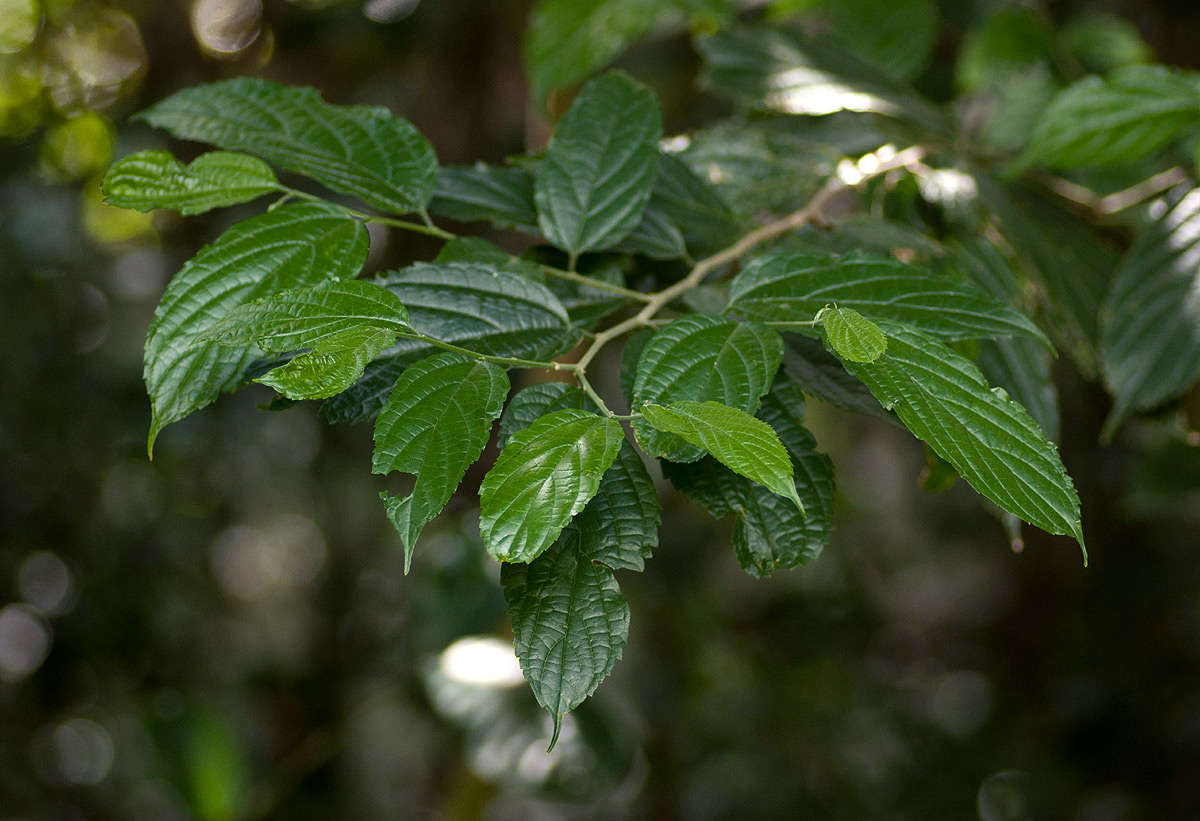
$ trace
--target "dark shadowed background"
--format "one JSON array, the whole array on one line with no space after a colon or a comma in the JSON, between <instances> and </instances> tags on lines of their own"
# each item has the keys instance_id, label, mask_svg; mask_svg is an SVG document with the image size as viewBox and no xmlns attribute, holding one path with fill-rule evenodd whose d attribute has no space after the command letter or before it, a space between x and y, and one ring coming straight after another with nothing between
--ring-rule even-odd
<instances>
[{"instance_id":1,"label":"dark shadowed background","mask_svg":"<svg viewBox=\"0 0 1200 821\"><path fill-rule=\"evenodd\" d=\"M0 819L522 819L587 818L1072 819L1098 821L1200 818L1200 455L1186 438L1152 422L1131 423L1108 449L1096 443L1109 400L1059 361L1064 459L1079 485L1093 565L1085 570L1072 543L1027 529L1023 553L964 483L934 495L919 488L923 446L887 425L814 405L809 422L838 467L839 515L833 543L814 564L758 581L744 575L729 549L730 531L665 487L663 543L644 575L621 575L634 617L630 644L610 681L568 723L554 755L544 755L548 727L514 666L496 565L478 543L472 471L448 513L428 530L409 577L370 472L371 426L327 427L310 404L267 413L268 389L246 390L166 430L147 462L148 404L141 381L141 343L160 292L179 264L255 205L190 219L116 211L100 203L96 180L111 159L147 147L195 152L127 119L140 108L186 85L247 73L319 88L330 102L383 104L417 124L445 162L495 161L538 145L547 132L528 102L519 44L529 3L456 0L131 0L41 0L42 25L25 36L13 22L29 0L0 0L0 750ZM999 0L944 0L942 41L921 88L947 94L964 35L1001 7L1023 5L1061 23L1086 10L1126 16L1165 63L1200 66L1200 12L1192 1L1003 3ZM698 62L682 27L634 49L621 64L659 92L671 134L727 110L694 88ZM371 266L386 267L437 253L431 240L374 233ZM485 234L515 250L516 237Z\"/></svg>"}]
</instances>

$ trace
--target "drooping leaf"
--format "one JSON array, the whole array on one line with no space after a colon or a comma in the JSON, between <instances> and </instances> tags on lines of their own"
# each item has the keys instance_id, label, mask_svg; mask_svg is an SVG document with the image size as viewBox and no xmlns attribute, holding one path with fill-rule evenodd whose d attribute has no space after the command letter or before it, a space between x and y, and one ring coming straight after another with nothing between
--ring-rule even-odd
<instances>
[{"instance_id":1,"label":"drooping leaf","mask_svg":"<svg viewBox=\"0 0 1200 821\"><path fill-rule=\"evenodd\" d=\"M652 91L621 72L610 72L588 83L559 123L535 175L535 196L540 228L549 241L574 257L589 250L603 248L624 239L640 222L653 186L659 153L657 145L662 133L661 112Z\"/></svg>"},{"instance_id":2,"label":"drooping leaf","mask_svg":"<svg viewBox=\"0 0 1200 821\"><path fill-rule=\"evenodd\" d=\"M895 80L908 81L918 77L927 65L937 39L939 23L937 5L933 0L827 0L824 4L832 14L835 37L858 56Z\"/></svg>"},{"instance_id":3,"label":"drooping leaf","mask_svg":"<svg viewBox=\"0 0 1200 821\"><path fill-rule=\"evenodd\" d=\"M946 339L966 339L1021 335L1046 340L1035 324L1015 309L983 293L969 283L887 258L853 254L839 258L821 254L772 252L754 258L733 281L730 293L730 311L758 321L797 322L797 329L810 325L816 313L829 304L856 310L871 319L893 320Z\"/></svg>"},{"instance_id":4,"label":"drooping leaf","mask_svg":"<svg viewBox=\"0 0 1200 821\"><path fill-rule=\"evenodd\" d=\"M400 471L417 476L411 495L392 503L388 500L389 516L399 532L405 548L405 573L409 568L415 544L424 526L441 512L472 463L477 460L488 440L492 424L500 415L510 385L502 368L451 352L440 352L420 361L403 371L375 422L372 470L378 474Z\"/></svg>"},{"instance_id":5,"label":"drooping leaf","mask_svg":"<svg viewBox=\"0 0 1200 821\"><path fill-rule=\"evenodd\" d=\"M545 285L531 279L494 266L475 263L417 263L406 268L384 274L374 280L396 295L408 308L410 324L420 333L488 355L527 358L542 358L558 354L570 342L566 337L570 322L565 309Z\"/></svg>"},{"instance_id":6,"label":"drooping leaf","mask_svg":"<svg viewBox=\"0 0 1200 821\"><path fill-rule=\"evenodd\" d=\"M256 78L244 77L185 89L142 112L136 117L179 138L206 142L225 149L254 154L285 169L309 176L338 192L355 195L378 208L396 213L423 212L432 194L437 176L437 158L429 142L409 123L382 107L330 105L322 100L315 89L287 86Z\"/></svg>"},{"instance_id":7,"label":"drooping leaf","mask_svg":"<svg viewBox=\"0 0 1200 821\"><path fill-rule=\"evenodd\" d=\"M835 407L850 411L872 415L895 423L895 417L884 409L861 381L847 372L838 359L826 350L819 340L795 334L784 334L783 371L806 393Z\"/></svg>"},{"instance_id":8,"label":"drooping leaf","mask_svg":"<svg viewBox=\"0 0 1200 821\"><path fill-rule=\"evenodd\" d=\"M1186 183L1153 205L1151 212L1159 217L1142 230L1136 242L1119 267L1106 306L1102 348L1105 378L1116 401L1104 431L1109 436L1130 412L1148 409L1181 394L1200 377L1200 188L1190 188Z\"/></svg>"},{"instance_id":9,"label":"drooping leaf","mask_svg":"<svg viewBox=\"0 0 1200 821\"><path fill-rule=\"evenodd\" d=\"M239 204L280 189L272 170L265 162L247 155L220 151L204 153L184 168L170 153L163 151L142 151L126 157L113 164L106 174L101 187L107 202L120 207L146 211L158 208L169 208L186 215L199 214L214 208Z\"/></svg>"},{"instance_id":10,"label":"drooping leaf","mask_svg":"<svg viewBox=\"0 0 1200 821\"><path fill-rule=\"evenodd\" d=\"M602 67L651 29L662 13L670 9L670 0L540 0L531 12L525 42L524 55L528 74L532 78L534 97L539 100L552 90L573 85Z\"/></svg>"},{"instance_id":11,"label":"drooping leaf","mask_svg":"<svg viewBox=\"0 0 1200 821\"><path fill-rule=\"evenodd\" d=\"M849 54L839 45L807 37L789 29L741 25L698 40L697 47L706 62L701 81L705 87L757 109L788 114L827 115L842 111L882 114L903 119L939 133L946 129L945 119L939 111L917 95L890 81L877 70Z\"/></svg>"},{"instance_id":12,"label":"drooping leaf","mask_svg":"<svg viewBox=\"0 0 1200 821\"><path fill-rule=\"evenodd\" d=\"M145 349L144 376L153 412L148 448L163 427L214 401L221 393L238 388L245 367L258 355L251 347L237 348L205 340L217 323L238 306L285 289L356 275L367 257L367 236L364 227L333 207L315 203L286 206L237 224L188 262L169 284L149 329Z\"/></svg>"},{"instance_id":13,"label":"drooping leaf","mask_svg":"<svg viewBox=\"0 0 1200 821\"><path fill-rule=\"evenodd\" d=\"M1106 79L1093 76L1076 82L1055 97L1039 121L1019 165L1039 164L1062 168L1089 167L1129 162L1151 154L1178 136L1183 130L1200 124L1200 87L1192 80L1163 66L1135 66L1118 69Z\"/></svg>"},{"instance_id":14,"label":"drooping leaf","mask_svg":"<svg viewBox=\"0 0 1200 821\"><path fill-rule=\"evenodd\" d=\"M580 548L581 533L577 525L569 525L553 546L529 564L504 564L501 569L501 581L514 634L514 646L523 671L539 704L549 712L555 724L550 746L556 744L563 716L590 696L617 663L628 637L630 611L611 570L594 562Z\"/></svg>"},{"instance_id":15,"label":"drooping leaf","mask_svg":"<svg viewBox=\"0 0 1200 821\"><path fill-rule=\"evenodd\" d=\"M804 403L798 387L786 379L778 379L763 402L758 417L769 423L779 436L791 459L797 492L804 504L804 515L791 503L762 486L732 472L710 457L693 464L662 463L663 469L674 485L718 519L731 514L737 516L733 536L735 555L748 574L761 577L808 562L817 557L829 540L832 529L835 494L832 462L826 455L817 451L815 440L803 425Z\"/></svg>"},{"instance_id":16,"label":"drooping leaf","mask_svg":"<svg viewBox=\"0 0 1200 821\"><path fill-rule=\"evenodd\" d=\"M884 325L889 347L885 355L871 363L844 362L847 369L864 382L885 407L894 411L908 428L955 468L973 488L1005 510L1050 533L1074 536L1083 549L1078 497L1055 448L1024 407L1010 400L1002 390L990 388L977 367L930 335L896 324Z\"/></svg>"},{"instance_id":17,"label":"drooping leaf","mask_svg":"<svg viewBox=\"0 0 1200 821\"><path fill-rule=\"evenodd\" d=\"M694 313L678 319L657 331L641 351L634 382L632 407L636 411L645 403L666 404L682 400L695 401L713 400L751 414L757 410L761 398L769 388L782 356L782 343L776 331L754 323L741 323ZM701 457L702 449L675 436L664 436L662 431L642 420L635 420L634 429L638 440L647 451L678 461L693 461Z\"/></svg>"},{"instance_id":18,"label":"drooping leaf","mask_svg":"<svg viewBox=\"0 0 1200 821\"><path fill-rule=\"evenodd\" d=\"M529 427L513 435L481 485L481 532L485 546L494 557L503 562L529 562L550 546L573 516L580 512L597 491L603 476L617 456L624 434L621 424L614 419L579 410L566 409L543 416Z\"/></svg>"},{"instance_id":19,"label":"drooping leaf","mask_svg":"<svg viewBox=\"0 0 1200 821\"><path fill-rule=\"evenodd\" d=\"M658 430L675 434L706 452L734 472L762 485L772 492L792 501L803 514L804 509L795 487L789 455L770 425L738 409L715 402L677 402L667 406L648 404L640 407L644 418Z\"/></svg>"},{"instance_id":20,"label":"drooping leaf","mask_svg":"<svg viewBox=\"0 0 1200 821\"><path fill-rule=\"evenodd\" d=\"M887 349L887 339L880 327L852 309L835 307L822 308L816 319L822 323L825 333L825 340L831 350L838 356L849 361L865 363L876 361Z\"/></svg>"},{"instance_id":21,"label":"drooping leaf","mask_svg":"<svg viewBox=\"0 0 1200 821\"><path fill-rule=\"evenodd\" d=\"M582 531L582 548L589 557L611 568L641 571L657 544L660 510L653 482L636 451L627 441L623 441L616 459L604 475L596 494L574 521ZM595 411L595 406L581 389L561 382L548 382L531 385L518 392L509 402L500 421L498 444L503 448L511 436L527 427L544 415L565 409Z\"/></svg>"},{"instance_id":22,"label":"drooping leaf","mask_svg":"<svg viewBox=\"0 0 1200 821\"><path fill-rule=\"evenodd\" d=\"M598 491L577 519L581 534L580 548L590 558L613 569L643 570L645 561L658 545L658 532L661 519L660 507L653 482L640 456L628 441L622 441L617 457L602 479Z\"/></svg>"},{"instance_id":23,"label":"drooping leaf","mask_svg":"<svg viewBox=\"0 0 1200 821\"><path fill-rule=\"evenodd\" d=\"M449 166L438 169L437 182L429 208L432 213L459 221L487 221L500 228L510 228L537 233L537 218L533 196L533 176L523 168L492 166L477 162L474 166Z\"/></svg>"},{"instance_id":24,"label":"drooping leaf","mask_svg":"<svg viewBox=\"0 0 1200 821\"><path fill-rule=\"evenodd\" d=\"M384 288L359 280L334 280L314 286L281 291L235 309L212 329L211 339L243 348L252 342L268 353L282 353L303 348L311 349L255 380L273 387L290 399L326 398L344 390L361 376L366 364L395 342L398 335L410 332L405 306Z\"/></svg>"}]
</instances>

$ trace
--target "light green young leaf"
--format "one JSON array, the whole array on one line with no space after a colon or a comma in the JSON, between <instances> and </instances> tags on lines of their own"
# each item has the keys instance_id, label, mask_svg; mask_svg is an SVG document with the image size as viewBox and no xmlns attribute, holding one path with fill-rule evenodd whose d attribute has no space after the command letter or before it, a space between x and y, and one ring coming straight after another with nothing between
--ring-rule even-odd
<instances>
[{"instance_id":1,"label":"light green young leaf","mask_svg":"<svg viewBox=\"0 0 1200 821\"><path fill-rule=\"evenodd\" d=\"M207 142L225 149L255 154L285 169L309 176L338 192L355 195L378 208L395 213L424 212L434 189L437 172L437 158L429 142L409 123L382 107L329 105L314 89L287 86L249 76L185 89L140 113L136 117L179 138Z\"/></svg>"},{"instance_id":2,"label":"light green young leaf","mask_svg":"<svg viewBox=\"0 0 1200 821\"><path fill-rule=\"evenodd\" d=\"M142 151L118 160L106 174L101 188L106 201L115 206L145 211L157 208L169 208L185 215L199 214L215 208L239 204L280 189L275 176L267 163L248 155L219 151L204 153L184 168L170 153L163 151Z\"/></svg>"},{"instance_id":3,"label":"light green young leaf","mask_svg":"<svg viewBox=\"0 0 1200 821\"><path fill-rule=\"evenodd\" d=\"M667 406L647 404L640 409L646 421L660 431L675 434L710 454L735 473L757 482L773 492L793 502L803 514L804 508L795 487L789 455L770 425L738 409L715 402L677 402Z\"/></svg>"},{"instance_id":4,"label":"light green young leaf","mask_svg":"<svg viewBox=\"0 0 1200 821\"><path fill-rule=\"evenodd\" d=\"M549 712L555 725L550 748L557 742L563 716L588 698L608 675L620 657L628 637L630 611L611 570L592 561L580 548L581 534L578 525L568 525L554 545L529 564L504 564L501 569L501 581L514 634L514 647L522 669L539 704Z\"/></svg>"},{"instance_id":5,"label":"light green young leaf","mask_svg":"<svg viewBox=\"0 0 1200 821\"><path fill-rule=\"evenodd\" d=\"M661 112L652 91L623 73L612 71L588 83L559 123L535 175L535 198L541 230L550 242L575 257L586 251L610 246L630 234L642 219L655 179L659 153L657 145L662 133Z\"/></svg>"},{"instance_id":6,"label":"light green young leaf","mask_svg":"<svg viewBox=\"0 0 1200 821\"><path fill-rule=\"evenodd\" d=\"M538 233L533 193L533 177L525 168L492 166L477 162L474 166L450 166L439 169L436 186L429 208L432 213L462 222L487 221L500 228L513 228L532 233Z\"/></svg>"},{"instance_id":7,"label":"light green young leaf","mask_svg":"<svg viewBox=\"0 0 1200 821\"><path fill-rule=\"evenodd\" d=\"M946 339L969 339L1002 336L1026 336L1050 343L1033 322L1018 311L979 290L971 284L891 259L855 254L839 257L813 253L771 252L754 258L732 282L729 310L756 321L796 322L799 329L810 325L814 315L829 303L860 312L874 320L893 320Z\"/></svg>"},{"instance_id":8,"label":"light green young leaf","mask_svg":"<svg viewBox=\"0 0 1200 821\"><path fill-rule=\"evenodd\" d=\"M1058 94L1040 119L1025 153L1017 163L1022 168L1035 164L1059 168L1091 167L1130 162L1153 153L1178 136L1183 130L1200 124L1200 88L1194 80L1160 65L1136 65L1119 69L1106 79L1093 76L1084 78Z\"/></svg>"},{"instance_id":9,"label":"light green young leaf","mask_svg":"<svg viewBox=\"0 0 1200 821\"><path fill-rule=\"evenodd\" d=\"M990 388L974 364L931 336L895 323L884 326L889 341L886 354L872 363L855 363L843 359L846 369L863 381L886 408L894 410L909 430L953 466L970 485L1001 508L1050 533L1073 536L1084 547L1077 494L1055 448L1024 407L1010 400L1002 390Z\"/></svg>"},{"instance_id":10,"label":"light green young leaf","mask_svg":"<svg viewBox=\"0 0 1200 821\"><path fill-rule=\"evenodd\" d=\"M854 362L867 363L876 361L887 350L887 338L879 326L852 309L835 307L824 307L817 313L817 321L821 322L824 328L826 341L830 349L840 358Z\"/></svg>"},{"instance_id":11,"label":"light green young leaf","mask_svg":"<svg viewBox=\"0 0 1200 821\"><path fill-rule=\"evenodd\" d=\"M494 557L503 562L530 562L548 548L571 519L581 511L598 490L602 477L615 460L624 436L620 423L614 419L579 410L566 409L543 416L531 426L514 434L481 485L481 533L485 546Z\"/></svg>"},{"instance_id":12,"label":"light green young leaf","mask_svg":"<svg viewBox=\"0 0 1200 821\"><path fill-rule=\"evenodd\" d=\"M534 98L539 101L551 91L573 85L602 67L650 30L662 14L671 8L671 0L540 0L532 10L525 39L524 56L528 74L532 79Z\"/></svg>"},{"instance_id":13,"label":"light green young leaf","mask_svg":"<svg viewBox=\"0 0 1200 821\"><path fill-rule=\"evenodd\" d=\"M815 440L803 425L804 403L799 387L787 379L778 379L764 400L758 416L777 432L791 459L797 492L804 503L803 514L791 503L756 483L733 473L709 456L695 464L683 465L666 461L662 462L664 472L676 487L702 506L715 518L736 515L732 544L740 564L751 576L766 577L775 571L804 564L818 557L831 536L835 495L833 467L829 457L817 451Z\"/></svg>"},{"instance_id":14,"label":"light green young leaf","mask_svg":"<svg viewBox=\"0 0 1200 821\"><path fill-rule=\"evenodd\" d=\"M216 325L236 307L285 289L356 275L367 258L367 235L363 226L332 206L313 203L286 206L236 224L187 263L168 286L149 329L145 349L144 377L154 413L147 447L151 448L160 429L213 402L219 395L240 386L245 368L258 354L251 346L239 348L207 341Z\"/></svg>"},{"instance_id":15,"label":"light green young leaf","mask_svg":"<svg viewBox=\"0 0 1200 821\"><path fill-rule=\"evenodd\" d=\"M415 545L424 526L440 513L460 483L467 469L478 459L489 438L492 424L500 415L510 385L504 370L496 366L454 353L440 352L420 361L403 371L375 422L372 470L379 475L399 471L417 476L411 495L395 501L387 500L389 516L400 535L405 549L405 570L407 574Z\"/></svg>"},{"instance_id":16,"label":"light green young leaf","mask_svg":"<svg viewBox=\"0 0 1200 821\"><path fill-rule=\"evenodd\" d=\"M360 377L367 363L395 342L398 335L411 332L405 307L389 290L362 280L335 280L311 287L285 290L235 309L211 330L211 338L221 343L243 347L254 342L266 353L283 353L303 348L312 349L255 380L273 387L290 399L324 398L340 393Z\"/></svg>"},{"instance_id":17,"label":"light green young leaf","mask_svg":"<svg viewBox=\"0 0 1200 821\"><path fill-rule=\"evenodd\" d=\"M1105 308L1102 344L1105 378L1116 401L1105 427L1105 435L1110 437L1129 412L1150 409L1186 391L1200 376L1200 189L1184 185L1154 204L1150 213L1161 210L1159 218L1144 229L1117 271Z\"/></svg>"},{"instance_id":18,"label":"light green young leaf","mask_svg":"<svg viewBox=\"0 0 1200 821\"><path fill-rule=\"evenodd\" d=\"M653 482L635 449L624 440L616 459L604 475L595 495L575 520L581 531L581 547L589 557L613 569L641 570L657 545L660 510ZM561 381L533 384L518 392L509 402L500 421L498 444L503 448L512 435L530 425L542 416L564 409L595 410L594 403L578 388Z\"/></svg>"},{"instance_id":19,"label":"light green young leaf","mask_svg":"<svg viewBox=\"0 0 1200 821\"><path fill-rule=\"evenodd\" d=\"M782 343L776 331L754 323L742 323L694 313L681 318L658 330L641 351L634 381L632 407L636 410L645 403L664 404L681 400L698 401L713 400L751 414L757 410L761 398L769 389L782 357ZM642 420L635 420L634 429L638 440L647 451L678 461L694 461L702 456L702 449L675 436L664 436L662 431Z\"/></svg>"}]
</instances>

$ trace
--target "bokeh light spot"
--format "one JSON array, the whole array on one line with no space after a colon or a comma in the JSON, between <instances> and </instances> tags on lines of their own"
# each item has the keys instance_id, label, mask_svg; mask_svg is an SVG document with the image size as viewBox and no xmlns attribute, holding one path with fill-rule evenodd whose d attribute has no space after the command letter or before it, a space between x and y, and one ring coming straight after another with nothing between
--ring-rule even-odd
<instances>
[{"instance_id":1,"label":"bokeh light spot","mask_svg":"<svg viewBox=\"0 0 1200 821\"><path fill-rule=\"evenodd\" d=\"M40 667L49 652L51 640L50 630L29 606L21 604L11 604L0 610L0 681L19 681L29 676Z\"/></svg>"}]
</instances>

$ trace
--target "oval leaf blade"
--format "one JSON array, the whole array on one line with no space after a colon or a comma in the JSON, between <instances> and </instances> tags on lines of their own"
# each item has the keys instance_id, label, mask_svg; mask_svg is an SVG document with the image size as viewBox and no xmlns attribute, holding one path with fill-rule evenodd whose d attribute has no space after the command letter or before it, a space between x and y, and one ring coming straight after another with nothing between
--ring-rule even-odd
<instances>
[{"instance_id":1,"label":"oval leaf blade","mask_svg":"<svg viewBox=\"0 0 1200 821\"><path fill-rule=\"evenodd\" d=\"M603 476L617 456L625 432L616 420L580 410L564 409L542 417L529 427L514 434L481 485L481 534L488 551L501 562L529 562L550 546L574 515L580 512L597 491Z\"/></svg>"},{"instance_id":2,"label":"oval leaf blade","mask_svg":"<svg viewBox=\"0 0 1200 821\"><path fill-rule=\"evenodd\" d=\"M136 117L181 139L205 142L226 149L254 154L285 169L311 177L338 192L355 195L378 208L396 213L423 212L432 194L437 176L437 159L431 144L409 123L382 107L330 105L312 88L292 87L256 78L244 77L185 89L139 113Z\"/></svg>"},{"instance_id":3,"label":"oval leaf blade","mask_svg":"<svg viewBox=\"0 0 1200 821\"><path fill-rule=\"evenodd\" d=\"M119 160L107 172L102 184L102 191L107 202L120 207L146 211L158 208L169 208L185 215L199 214L215 208L242 203L281 189L269 165L257 158L232 152L216 151L203 154L184 167L170 153L163 151L142 151Z\"/></svg>"},{"instance_id":4,"label":"oval leaf blade","mask_svg":"<svg viewBox=\"0 0 1200 821\"><path fill-rule=\"evenodd\" d=\"M536 171L534 192L540 228L549 241L575 257L589 250L602 248L620 241L634 230L643 216L655 179L659 154L657 144L662 134L661 113L652 91L621 72L611 72L587 84L559 124Z\"/></svg>"},{"instance_id":5,"label":"oval leaf blade","mask_svg":"<svg viewBox=\"0 0 1200 821\"><path fill-rule=\"evenodd\" d=\"M876 361L887 349L887 337L878 326L853 309L834 307L822 308L816 319L823 324L827 342L832 350L839 356L850 361L863 363Z\"/></svg>"}]
</instances>

